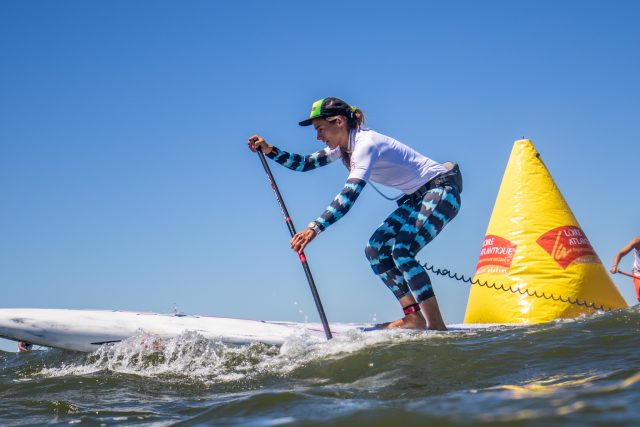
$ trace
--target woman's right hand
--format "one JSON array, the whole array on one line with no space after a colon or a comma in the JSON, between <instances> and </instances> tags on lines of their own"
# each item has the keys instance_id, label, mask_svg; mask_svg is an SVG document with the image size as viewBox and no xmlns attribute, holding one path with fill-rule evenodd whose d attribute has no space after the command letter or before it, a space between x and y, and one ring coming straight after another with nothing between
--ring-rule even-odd
<instances>
[{"instance_id":1,"label":"woman's right hand","mask_svg":"<svg viewBox=\"0 0 640 427\"><path fill-rule=\"evenodd\" d=\"M251 151L256 152L259 147L264 154L268 154L272 151L272 146L266 142L264 138L257 134L248 138L247 145Z\"/></svg>"}]
</instances>

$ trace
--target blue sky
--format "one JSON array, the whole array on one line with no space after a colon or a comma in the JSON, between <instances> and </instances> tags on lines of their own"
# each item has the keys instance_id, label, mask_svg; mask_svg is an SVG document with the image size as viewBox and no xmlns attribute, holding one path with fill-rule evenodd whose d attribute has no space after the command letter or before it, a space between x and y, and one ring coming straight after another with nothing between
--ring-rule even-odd
<instances>
[{"instance_id":1,"label":"blue sky","mask_svg":"<svg viewBox=\"0 0 640 427\"><path fill-rule=\"evenodd\" d=\"M246 137L258 132L277 147L304 154L321 148L312 129L297 126L315 99L336 95L365 110L369 126L402 141L437 160L460 162L465 180L462 212L418 258L463 274L472 275L513 140L531 137L591 242L607 266L618 248L640 232L635 170L640 154L638 125L640 116L640 30L637 24L640 6L634 1L451 1L347 2L241 1L4 1L0 3L0 231L0 306L117 309L171 312L174 302L183 312L259 319L316 320L315 309L297 256L288 249L289 236L257 156L246 149ZM313 242L306 253L330 321L389 321L400 315L395 299L370 271L363 250L369 235L394 207L368 188L348 215ZM271 165L298 230L321 213L346 180L346 170L338 164L302 175ZM432 277L446 322L462 322L469 289L468 285ZM632 285L622 277L613 278L629 304L634 302Z\"/></svg>"}]
</instances>

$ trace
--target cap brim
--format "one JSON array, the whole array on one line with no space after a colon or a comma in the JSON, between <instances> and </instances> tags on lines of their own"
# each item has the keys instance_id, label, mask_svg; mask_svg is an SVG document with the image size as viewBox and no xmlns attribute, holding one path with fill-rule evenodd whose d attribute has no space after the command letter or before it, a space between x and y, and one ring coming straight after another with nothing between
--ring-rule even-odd
<instances>
[{"instance_id":1,"label":"cap brim","mask_svg":"<svg viewBox=\"0 0 640 427\"><path fill-rule=\"evenodd\" d=\"M308 118L304 120L299 122L300 127L301 126L307 126L311 125L313 120L322 118L331 117L335 115L337 115L332 112L323 112L323 113L317 116Z\"/></svg>"},{"instance_id":2,"label":"cap brim","mask_svg":"<svg viewBox=\"0 0 640 427\"><path fill-rule=\"evenodd\" d=\"M299 122L299 126L307 126L311 125L313 120L316 119L336 116L341 115L348 115L348 112L342 110L337 108L327 108L318 115L314 117L311 117Z\"/></svg>"}]
</instances>

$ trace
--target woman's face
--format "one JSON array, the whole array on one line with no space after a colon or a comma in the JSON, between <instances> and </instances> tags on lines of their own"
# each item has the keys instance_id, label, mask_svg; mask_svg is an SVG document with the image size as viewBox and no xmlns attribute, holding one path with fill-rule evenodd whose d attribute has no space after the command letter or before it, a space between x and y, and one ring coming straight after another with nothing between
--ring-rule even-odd
<instances>
[{"instance_id":1,"label":"woman's face","mask_svg":"<svg viewBox=\"0 0 640 427\"><path fill-rule=\"evenodd\" d=\"M317 133L317 139L323 141L329 148L334 149L339 146L347 149L349 140L349 132L348 132L346 119L342 116L335 116L328 119L322 118L314 119L312 123Z\"/></svg>"}]
</instances>

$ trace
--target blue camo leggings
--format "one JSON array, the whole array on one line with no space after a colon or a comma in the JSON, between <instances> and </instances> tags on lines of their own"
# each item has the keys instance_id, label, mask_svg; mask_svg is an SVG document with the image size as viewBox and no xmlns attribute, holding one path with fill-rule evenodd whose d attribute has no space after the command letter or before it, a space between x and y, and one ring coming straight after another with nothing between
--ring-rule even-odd
<instances>
[{"instance_id":1,"label":"blue camo leggings","mask_svg":"<svg viewBox=\"0 0 640 427\"><path fill-rule=\"evenodd\" d=\"M431 281L425 269L415 258L418 252L438 235L441 230L456 216L460 209L461 201L458 190L454 187L446 186L432 189L425 194L421 200L405 202L394 211L372 235L365 249L366 256L369 261L374 272L394 294L396 298L400 299L412 293L417 302L422 302L434 296Z\"/></svg>"}]
</instances>

